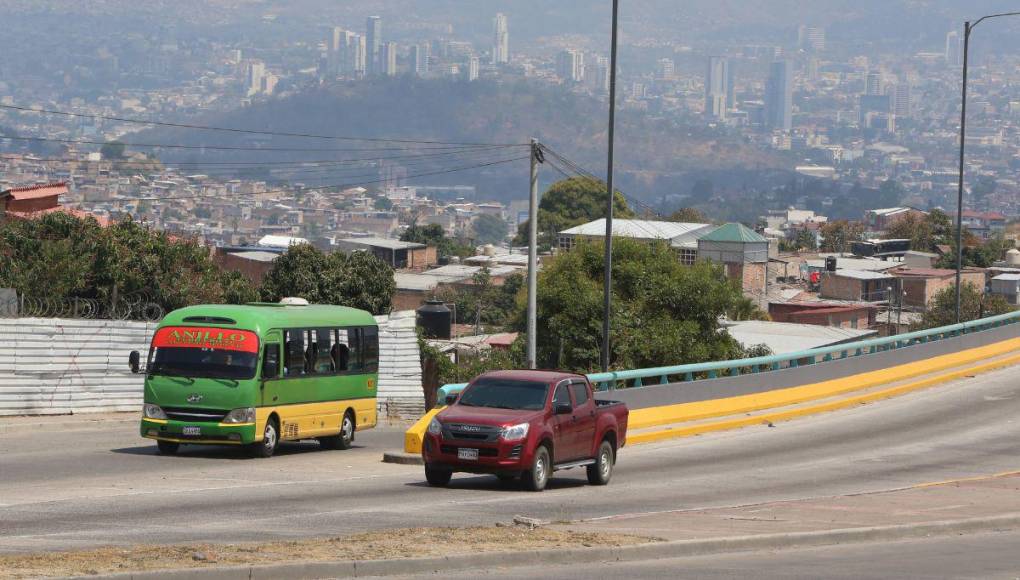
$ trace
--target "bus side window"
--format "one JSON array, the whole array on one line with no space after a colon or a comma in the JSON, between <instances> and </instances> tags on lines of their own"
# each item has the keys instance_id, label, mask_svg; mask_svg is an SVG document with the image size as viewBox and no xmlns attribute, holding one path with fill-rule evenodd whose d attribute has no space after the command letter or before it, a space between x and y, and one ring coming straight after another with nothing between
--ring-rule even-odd
<instances>
[{"instance_id":1,"label":"bus side window","mask_svg":"<svg viewBox=\"0 0 1020 580\"><path fill-rule=\"evenodd\" d=\"M268 379L277 378L279 375L279 343L267 343L264 348L263 364L262 369L262 379Z\"/></svg>"},{"instance_id":2,"label":"bus side window","mask_svg":"<svg viewBox=\"0 0 1020 580\"><path fill-rule=\"evenodd\" d=\"M285 333L286 348L285 355L285 376L292 377L304 375L305 363L304 332L300 330L287 330Z\"/></svg>"},{"instance_id":3,"label":"bus side window","mask_svg":"<svg viewBox=\"0 0 1020 580\"><path fill-rule=\"evenodd\" d=\"M359 327L346 329L348 337L348 342L350 355L348 369L355 374L359 374L363 372L363 353L362 349L363 337L363 329Z\"/></svg>"},{"instance_id":4,"label":"bus side window","mask_svg":"<svg viewBox=\"0 0 1020 580\"><path fill-rule=\"evenodd\" d=\"M350 356L349 335L347 329L334 329L334 345L331 354L337 373L347 372L350 368Z\"/></svg>"},{"instance_id":5,"label":"bus side window","mask_svg":"<svg viewBox=\"0 0 1020 580\"><path fill-rule=\"evenodd\" d=\"M379 357L378 328L373 326L362 328L362 358L363 372L368 373L378 373Z\"/></svg>"},{"instance_id":6,"label":"bus side window","mask_svg":"<svg viewBox=\"0 0 1020 580\"><path fill-rule=\"evenodd\" d=\"M316 329L314 332L315 337L313 357L314 357L314 365L313 369L316 374L333 374L337 368L331 355L331 336L332 332L328 329Z\"/></svg>"}]
</instances>

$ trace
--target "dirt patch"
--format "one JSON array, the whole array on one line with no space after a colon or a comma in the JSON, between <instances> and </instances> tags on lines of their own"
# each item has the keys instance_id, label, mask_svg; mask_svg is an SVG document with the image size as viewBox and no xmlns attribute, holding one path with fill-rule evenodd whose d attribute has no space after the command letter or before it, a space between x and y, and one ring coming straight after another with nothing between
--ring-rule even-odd
<instances>
[{"instance_id":1,"label":"dirt patch","mask_svg":"<svg viewBox=\"0 0 1020 580\"><path fill-rule=\"evenodd\" d=\"M592 547L614 547L659 541L652 538L627 535L552 530L544 528L529 529L526 525L466 528L414 528L365 533L342 537L271 543L205 544L162 546L111 547L84 551L60 552L0 556L0 578L28 578L103 574L167 569L270 564L303 561L375 560L522 550Z\"/></svg>"}]
</instances>

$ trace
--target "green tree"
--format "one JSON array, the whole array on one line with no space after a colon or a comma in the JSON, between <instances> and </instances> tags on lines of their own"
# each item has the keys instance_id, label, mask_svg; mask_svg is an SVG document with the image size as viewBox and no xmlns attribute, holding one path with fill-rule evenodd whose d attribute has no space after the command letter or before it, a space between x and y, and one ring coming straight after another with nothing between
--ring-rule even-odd
<instances>
[{"instance_id":1,"label":"green tree","mask_svg":"<svg viewBox=\"0 0 1020 580\"><path fill-rule=\"evenodd\" d=\"M392 210L394 206L393 202L389 198L382 196L375 198L373 205L374 209L381 211L388 211Z\"/></svg>"},{"instance_id":2,"label":"green tree","mask_svg":"<svg viewBox=\"0 0 1020 580\"><path fill-rule=\"evenodd\" d=\"M400 236L401 241L423 244L437 248L437 252L440 257L454 256L467 257L474 254L474 247L467 243L459 240L447 237L441 225L434 224L419 225L413 222Z\"/></svg>"},{"instance_id":3,"label":"green tree","mask_svg":"<svg viewBox=\"0 0 1020 580\"><path fill-rule=\"evenodd\" d=\"M126 144L120 141L111 141L102 145L100 152L103 159L123 159L125 156L125 152Z\"/></svg>"},{"instance_id":4,"label":"green tree","mask_svg":"<svg viewBox=\"0 0 1020 580\"><path fill-rule=\"evenodd\" d=\"M396 288L392 269L386 263L367 252L354 252L348 255L341 252L336 252L326 255L310 244L300 244L291 247L273 263L273 267L264 278L260 292L263 299L274 302L286 297L302 297L313 303L341 305L366 310L376 314L381 314L389 311Z\"/></svg>"},{"instance_id":5,"label":"green tree","mask_svg":"<svg viewBox=\"0 0 1020 580\"><path fill-rule=\"evenodd\" d=\"M554 183L543 195L539 206L538 219L539 245L545 248L552 247L559 231L602 218L606 216L606 184L602 181L586 177L574 177ZM622 193L618 191L614 195L614 217L625 219L635 216ZM529 221L519 225L514 244L520 246L528 245Z\"/></svg>"},{"instance_id":6,"label":"green tree","mask_svg":"<svg viewBox=\"0 0 1020 580\"><path fill-rule=\"evenodd\" d=\"M852 222L845 220L838 220L825 223L821 227L822 242L821 249L824 252L849 252L852 241L858 241L863 239L864 231L864 225L858 222Z\"/></svg>"},{"instance_id":7,"label":"green tree","mask_svg":"<svg viewBox=\"0 0 1020 580\"><path fill-rule=\"evenodd\" d=\"M911 250L930 252L937 245L951 243L953 230L948 216L940 210L936 209L926 215L909 213L896 220L886 228L886 239L911 239Z\"/></svg>"},{"instance_id":8,"label":"green tree","mask_svg":"<svg viewBox=\"0 0 1020 580\"><path fill-rule=\"evenodd\" d=\"M614 243L613 272L612 350L610 360L612 368L641 368L735 358L743 354L741 346L719 328L719 318L735 308L742 297L739 288L725 276L720 266L705 262L683 267L665 244L648 244L622 239ZM604 251L600 243L581 243L571 250L560 254L543 267L539 277L537 342L539 362L544 366L588 372L598 367L600 358ZM521 296L515 321L516 328L523 329L525 320L524 301Z\"/></svg>"},{"instance_id":9,"label":"green tree","mask_svg":"<svg viewBox=\"0 0 1020 580\"><path fill-rule=\"evenodd\" d=\"M882 208L898 206L905 195L906 191L902 184L892 179L882 182L875 200L876 207Z\"/></svg>"},{"instance_id":10,"label":"green tree","mask_svg":"<svg viewBox=\"0 0 1020 580\"><path fill-rule=\"evenodd\" d=\"M817 249L817 240L815 234L809 230L804 229L804 230L799 231L794 241L794 244L797 250L804 250L813 251Z\"/></svg>"},{"instance_id":11,"label":"green tree","mask_svg":"<svg viewBox=\"0 0 1020 580\"><path fill-rule=\"evenodd\" d=\"M979 177L976 183L971 188L970 192L976 202L981 203L989 195L994 194L998 187L998 184L995 178L991 176L984 175Z\"/></svg>"},{"instance_id":12,"label":"green tree","mask_svg":"<svg viewBox=\"0 0 1020 580\"><path fill-rule=\"evenodd\" d=\"M961 298L960 321L964 322L1011 312L1013 309L1003 297L994 295L984 295L981 290L972 284L964 282L960 289ZM915 329L927 329L955 324L957 322L955 312L956 305L955 286L950 286L940 291L933 297L921 319Z\"/></svg>"},{"instance_id":13,"label":"green tree","mask_svg":"<svg viewBox=\"0 0 1020 580\"><path fill-rule=\"evenodd\" d=\"M472 225L475 239L477 243L484 244L500 244L504 242L507 236L509 230L507 222L497 216L489 214L482 214L477 216Z\"/></svg>"},{"instance_id":14,"label":"green tree","mask_svg":"<svg viewBox=\"0 0 1020 580\"><path fill-rule=\"evenodd\" d=\"M191 239L172 238L165 233L152 230L130 220L123 220L103 229L93 218L80 218L57 211L35 220L12 220L0 223L0 287L9 287L26 296L59 300L75 298L96 300L103 310L115 302L152 302L167 311L193 304L250 301L254 296L251 283L233 273L223 273L211 260L208 248Z\"/></svg>"},{"instance_id":15,"label":"green tree","mask_svg":"<svg viewBox=\"0 0 1020 580\"><path fill-rule=\"evenodd\" d=\"M707 219L702 212L694 208L689 207L685 207L677 210L670 215L666 221L685 223L708 223Z\"/></svg>"}]
</instances>

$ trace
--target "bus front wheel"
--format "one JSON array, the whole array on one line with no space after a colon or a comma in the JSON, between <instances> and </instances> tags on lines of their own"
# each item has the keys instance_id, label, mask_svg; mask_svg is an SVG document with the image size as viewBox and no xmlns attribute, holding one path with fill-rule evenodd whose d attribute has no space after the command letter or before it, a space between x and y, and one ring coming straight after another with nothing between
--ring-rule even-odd
<instances>
[{"instance_id":1,"label":"bus front wheel","mask_svg":"<svg viewBox=\"0 0 1020 580\"><path fill-rule=\"evenodd\" d=\"M258 458L268 458L273 455L279 442L279 431L277 422L275 418L270 418L266 423L264 430L262 442L253 443L250 449L253 455Z\"/></svg>"},{"instance_id":2,"label":"bus front wheel","mask_svg":"<svg viewBox=\"0 0 1020 580\"><path fill-rule=\"evenodd\" d=\"M160 454L165 455L174 455L179 451L180 444L176 442L159 440L157 442L157 446Z\"/></svg>"}]
</instances>

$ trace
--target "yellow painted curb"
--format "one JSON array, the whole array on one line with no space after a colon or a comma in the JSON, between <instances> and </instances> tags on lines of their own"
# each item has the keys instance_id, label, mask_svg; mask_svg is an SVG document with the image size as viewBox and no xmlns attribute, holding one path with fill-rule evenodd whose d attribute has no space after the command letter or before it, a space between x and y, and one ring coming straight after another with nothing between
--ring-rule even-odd
<instances>
[{"instance_id":1,"label":"yellow painted curb","mask_svg":"<svg viewBox=\"0 0 1020 580\"><path fill-rule=\"evenodd\" d=\"M774 408L784 407L871 388L920 376L999 356L1020 349L1020 338L924 360L807 385L733 397L632 410L629 417L628 428L634 430L759 411Z\"/></svg>"},{"instance_id":2,"label":"yellow painted curb","mask_svg":"<svg viewBox=\"0 0 1020 580\"><path fill-rule=\"evenodd\" d=\"M406 431L404 446L405 453L414 454L420 454L422 447L424 435L432 418L446 407L442 407L437 407L427 413Z\"/></svg>"},{"instance_id":3,"label":"yellow painted curb","mask_svg":"<svg viewBox=\"0 0 1020 580\"><path fill-rule=\"evenodd\" d=\"M627 435L627 443L638 444L696 435L704 433L727 430L769 422L773 423L810 415L831 411L888 398L967 376L1020 363L1020 355L962 369L876 392L803 408L729 420L675 429L668 429Z\"/></svg>"}]
</instances>

